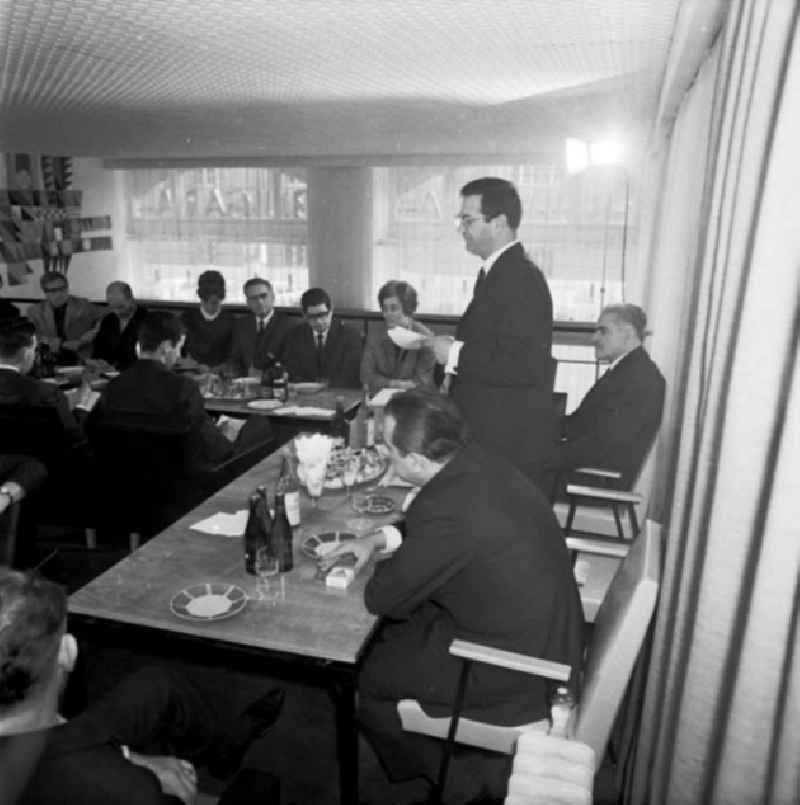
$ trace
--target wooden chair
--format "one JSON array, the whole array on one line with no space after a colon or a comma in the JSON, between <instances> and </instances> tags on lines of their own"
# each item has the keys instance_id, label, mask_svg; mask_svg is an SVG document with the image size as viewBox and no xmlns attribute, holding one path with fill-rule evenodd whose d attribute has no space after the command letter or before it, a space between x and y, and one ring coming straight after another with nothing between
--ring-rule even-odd
<instances>
[{"instance_id":1,"label":"wooden chair","mask_svg":"<svg viewBox=\"0 0 800 805\"><path fill-rule=\"evenodd\" d=\"M607 482L612 486L587 485L567 483L565 492L568 502L568 510L564 528L565 537L570 535L577 507L582 504L609 506L612 510L619 539L624 540L625 536L620 515L620 508L627 512L632 540L638 536L639 530L635 507L642 503L642 496L637 493L613 487L614 482L622 482L622 473L612 470L586 467L573 470L571 475L585 476L590 483Z\"/></svg>"},{"instance_id":2,"label":"wooden chair","mask_svg":"<svg viewBox=\"0 0 800 805\"><path fill-rule=\"evenodd\" d=\"M616 713L621 702L655 608L661 573L661 544L660 525L648 520L644 533L631 544L613 579L606 597L597 614L592 641L586 652L580 682L580 697L568 728L568 736L591 747L598 762L602 760ZM405 730L446 739L436 792L440 797L444 790L453 743L460 743L509 754L513 752L519 735L531 730L546 734L549 727L548 720L513 727L493 725L462 717L461 710L471 662L481 662L566 683L570 679L571 668L565 665L454 639L449 652L463 660L462 671L455 697L452 717L429 718L416 700L400 700L397 710Z\"/></svg>"},{"instance_id":3,"label":"wooden chair","mask_svg":"<svg viewBox=\"0 0 800 805\"><path fill-rule=\"evenodd\" d=\"M259 443L219 464L200 468L195 465L188 436L191 424L182 417L173 421L137 411L116 411L111 414L90 418L87 422L87 432L99 471L98 498L102 513L102 522L128 534L131 552L138 547L142 538L152 536L180 517L267 454L272 445L272 439Z\"/></svg>"}]
</instances>

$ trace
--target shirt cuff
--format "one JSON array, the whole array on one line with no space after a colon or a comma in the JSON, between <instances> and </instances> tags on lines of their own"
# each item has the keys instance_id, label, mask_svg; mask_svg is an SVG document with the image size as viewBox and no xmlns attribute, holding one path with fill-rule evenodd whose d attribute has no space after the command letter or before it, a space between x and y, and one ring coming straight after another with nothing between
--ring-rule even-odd
<instances>
[{"instance_id":1,"label":"shirt cuff","mask_svg":"<svg viewBox=\"0 0 800 805\"><path fill-rule=\"evenodd\" d=\"M464 342L462 341L455 340L450 347L446 364L444 370L445 374L456 374L461 349L463 346Z\"/></svg>"},{"instance_id":2,"label":"shirt cuff","mask_svg":"<svg viewBox=\"0 0 800 805\"><path fill-rule=\"evenodd\" d=\"M379 552L382 554L389 554L394 552L402 543L402 536L400 531L395 526L389 525L384 525L380 530L384 535L386 542L386 546Z\"/></svg>"}]
</instances>

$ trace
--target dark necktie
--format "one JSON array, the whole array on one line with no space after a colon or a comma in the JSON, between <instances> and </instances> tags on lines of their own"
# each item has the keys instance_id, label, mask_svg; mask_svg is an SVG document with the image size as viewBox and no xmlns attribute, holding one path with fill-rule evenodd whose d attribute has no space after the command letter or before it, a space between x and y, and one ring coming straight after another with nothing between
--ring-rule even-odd
<instances>
[{"instance_id":1,"label":"dark necktie","mask_svg":"<svg viewBox=\"0 0 800 805\"><path fill-rule=\"evenodd\" d=\"M265 329L266 323L265 318L262 317L258 319L258 325L257 329L259 334L263 333Z\"/></svg>"},{"instance_id":2,"label":"dark necktie","mask_svg":"<svg viewBox=\"0 0 800 805\"><path fill-rule=\"evenodd\" d=\"M481 267L479 271L474 285L473 292L473 296L476 295L481 285L484 281L486 277L486 271L484 267Z\"/></svg>"},{"instance_id":3,"label":"dark necktie","mask_svg":"<svg viewBox=\"0 0 800 805\"><path fill-rule=\"evenodd\" d=\"M322 333L316 333L317 369L321 376L323 365L323 352L324 348L323 335Z\"/></svg>"}]
</instances>

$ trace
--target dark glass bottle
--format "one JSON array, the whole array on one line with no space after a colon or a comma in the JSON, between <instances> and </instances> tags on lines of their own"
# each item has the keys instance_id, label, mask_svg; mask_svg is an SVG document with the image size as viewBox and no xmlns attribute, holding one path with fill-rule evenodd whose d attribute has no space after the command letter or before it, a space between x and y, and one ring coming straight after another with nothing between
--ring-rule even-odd
<instances>
[{"instance_id":1,"label":"dark glass bottle","mask_svg":"<svg viewBox=\"0 0 800 805\"><path fill-rule=\"evenodd\" d=\"M287 517L284 495L279 492L275 498L275 516L272 533L275 549L279 562L279 571L284 573L293 569L293 553L292 530Z\"/></svg>"},{"instance_id":2,"label":"dark glass bottle","mask_svg":"<svg viewBox=\"0 0 800 805\"><path fill-rule=\"evenodd\" d=\"M273 371L273 379L272 384L273 396L275 399L285 403L288 399L288 373L285 368L280 362L276 361Z\"/></svg>"},{"instance_id":3,"label":"dark glass bottle","mask_svg":"<svg viewBox=\"0 0 800 805\"><path fill-rule=\"evenodd\" d=\"M277 487L277 494L283 495L286 513L290 525L295 526L300 524L300 485L292 455L284 455L281 472Z\"/></svg>"},{"instance_id":4,"label":"dark glass bottle","mask_svg":"<svg viewBox=\"0 0 800 805\"><path fill-rule=\"evenodd\" d=\"M276 368L277 362L275 356L271 353L267 353L266 360L261 377L262 392L265 396L272 393L276 372Z\"/></svg>"},{"instance_id":5,"label":"dark glass bottle","mask_svg":"<svg viewBox=\"0 0 800 805\"><path fill-rule=\"evenodd\" d=\"M271 549L271 519L266 503L265 489L261 487L250 497L250 509L244 536L244 545L245 567L246 572L255 575L255 566L257 551L262 548Z\"/></svg>"},{"instance_id":6,"label":"dark glass bottle","mask_svg":"<svg viewBox=\"0 0 800 805\"><path fill-rule=\"evenodd\" d=\"M332 447L344 447L348 446L349 428L345 415L343 399L337 396L336 400L334 416L331 422L330 432L333 442Z\"/></svg>"}]
</instances>

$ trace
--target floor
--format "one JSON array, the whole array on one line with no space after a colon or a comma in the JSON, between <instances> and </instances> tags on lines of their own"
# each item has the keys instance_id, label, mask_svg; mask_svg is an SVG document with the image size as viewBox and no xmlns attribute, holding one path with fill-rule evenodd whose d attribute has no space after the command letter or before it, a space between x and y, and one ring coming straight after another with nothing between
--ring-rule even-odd
<instances>
[{"instance_id":1,"label":"floor","mask_svg":"<svg viewBox=\"0 0 800 805\"><path fill-rule=\"evenodd\" d=\"M269 733L253 744L244 765L269 770L281 780L283 805L339 805L333 709L327 692L297 681L289 682L215 669L215 683L237 691L241 708L277 684L283 686L287 693L283 713ZM126 554L125 544L105 545L91 552L82 547L82 533L39 534L37 553L40 558L50 557L42 567L43 573L75 590ZM362 741L360 755L361 802L373 805L410 805L424 801L426 788L417 782L396 786L387 780L368 745ZM102 648L93 648L91 656L85 657L87 689L90 698L111 686L124 674L141 664L159 659L132 655ZM606 763L596 775L595 804L602 805L618 802L613 783L613 769ZM201 773L201 787L207 791L218 794L220 786L213 778ZM191 668L189 673L212 673L205 669ZM452 799L454 803L464 803L468 799Z\"/></svg>"}]
</instances>

